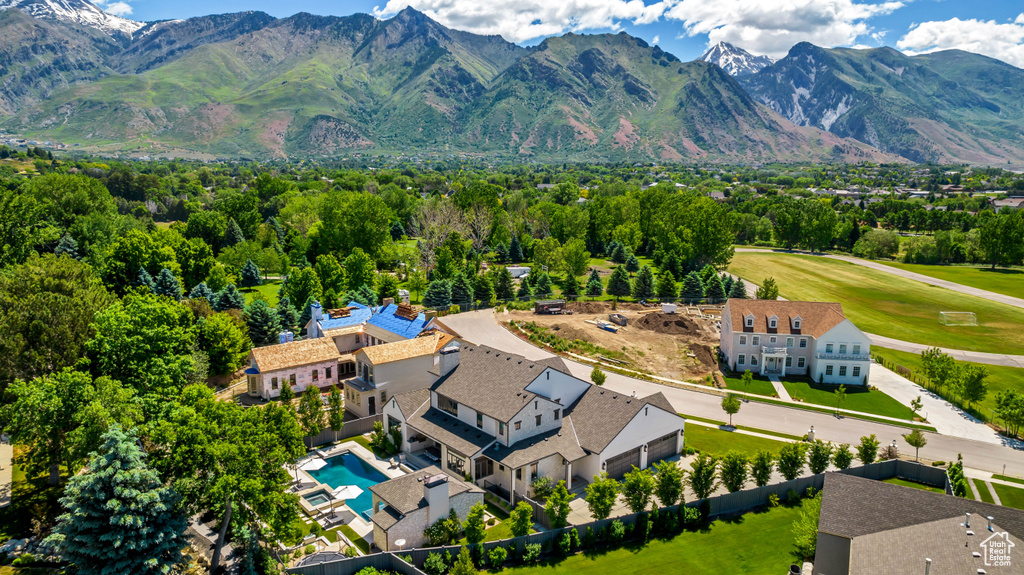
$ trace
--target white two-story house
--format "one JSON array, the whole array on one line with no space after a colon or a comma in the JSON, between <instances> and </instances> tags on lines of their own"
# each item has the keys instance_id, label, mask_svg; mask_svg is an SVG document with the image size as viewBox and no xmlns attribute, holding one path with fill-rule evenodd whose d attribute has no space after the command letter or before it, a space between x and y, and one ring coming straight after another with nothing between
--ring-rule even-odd
<instances>
[{"instance_id":1,"label":"white two-story house","mask_svg":"<svg viewBox=\"0 0 1024 575\"><path fill-rule=\"evenodd\" d=\"M729 299L723 311L720 341L720 350L730 370L738 372L748 371L766 376L806 375L820 383L855 385L867 385L871 361L869 338L846 318L840 303L735 299Z\"/></svg>"}]
</instances>

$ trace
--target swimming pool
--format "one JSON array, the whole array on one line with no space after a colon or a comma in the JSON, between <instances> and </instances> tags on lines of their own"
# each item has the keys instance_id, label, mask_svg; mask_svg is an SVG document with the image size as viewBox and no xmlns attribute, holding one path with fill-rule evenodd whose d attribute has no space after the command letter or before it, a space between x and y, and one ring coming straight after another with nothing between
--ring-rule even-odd
<instances>
[{"instance_id":1,"label":"swimming pool","mask_svg":"<svg viewBox=\"0 0 1024 575\"><path fill-rule=\"evenodd\" d=\"M323 489L303 495L303 499L314 507L330 502L330 492Z\"/></svg>"},{"instance_id":2,"label":"swimming pool","mask_svg":"<svg viewBox=\"0 0 1024 575\"><path fill-rule=\"evenodd\" d=\"M355 512L368 519L372 514L372 495L369 488L388 479L388 477L351 452L347 452L325 460L327 465L319 469L307 471L314 479L329 486L333 489L346 485L355 485L363 489L363 493L354 499L346 500L346 505Z\"/></svg>"}]
</instances>

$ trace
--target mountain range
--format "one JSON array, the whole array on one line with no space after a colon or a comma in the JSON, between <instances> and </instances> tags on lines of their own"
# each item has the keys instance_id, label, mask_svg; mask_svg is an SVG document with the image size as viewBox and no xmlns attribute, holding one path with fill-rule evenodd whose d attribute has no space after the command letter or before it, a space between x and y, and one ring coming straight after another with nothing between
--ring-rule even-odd
<instances>
[{"instance_id":1,"label":"mountain range","mask_svg":"<svg viewBox=\"0 0 1024 575\"><path fill-rule=\"evenodd\" d=\"M825 49L801 43L777 63L723 43L695 62L686 62L629 34L564 35L526 49L501 38L451 30L410 8L385 21L362 14L340 17L299 14L281 20L258 11L149 23L108 16L86 0L0 0L0 129L36 139L56 140L103 152L200 154L209 157L337 156L354 153L474 153L547 161L654 160L725 160L962 161L997 164L1021 158L1022 103L1013 97L1024 84L1024 71L975 54L950 51L912 58L889 49L863 50Z\"/></svg>"}]
</instances>

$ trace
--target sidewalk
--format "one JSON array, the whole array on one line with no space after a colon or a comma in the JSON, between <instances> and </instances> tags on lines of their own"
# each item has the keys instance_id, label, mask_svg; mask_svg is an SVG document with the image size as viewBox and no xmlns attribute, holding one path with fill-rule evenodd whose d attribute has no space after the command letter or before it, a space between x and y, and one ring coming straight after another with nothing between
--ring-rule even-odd
<instances>
[{"instance_id":1,"label":"sidewalk","mask_svg":"<svg viewBox=\"0 0 1024 575\"><path fill-rule=\"evenodd\" d=\"M777 376L773 375L768 377L773 386L776 392L783 401L792 402L792 398L782 383L781 379Z\"/></svg>"}]
</instances>

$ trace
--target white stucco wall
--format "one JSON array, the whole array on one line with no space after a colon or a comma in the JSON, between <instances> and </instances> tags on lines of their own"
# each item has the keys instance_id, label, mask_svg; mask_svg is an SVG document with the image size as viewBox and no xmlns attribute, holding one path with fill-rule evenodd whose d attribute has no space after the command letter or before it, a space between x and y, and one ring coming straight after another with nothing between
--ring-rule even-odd
<instances>
[{"instance_id":1,"label":"white stucco wall","mask_svg":"<svg viewBox=\"0 0 1024 575\"><path fill-rule=\"evenodd\" d=\"M648 405L639 411L633 418L599 455L597 465L600 472L600 465L609 459L671 433L682 431L685 423L684 419L676 414L667 412L657 407ZM640 462L642 467L647 467L647 453L641 450ZM683 441L681 433L677 439L676 452L681 451ZM583 476L589 480L597 472L593 472L589 477Z\"/></svg>"},{"instance_id":2,"label":"white stucco wall","mask_svg":"<svg viewBox=\"0 0 1024 575\"><path fill-rule=\"evenodd\" d=\"M809 373L815 381L834 384L855 385L863 385L868 380L871 362L870 357L870 339L849 320L845 320L815 340L814 353L811 358L811 367ZM853 353L853 348L856 344L860 346L859 354L865 358L858 360L849 358ZM831 376L826 374L829 364L834 368ZM839 376L841 369L846 366L846 376ZM847 345L845 354L840 353L841 345ZM827 354L828 344L832 344L832 354ZM859 367L859 374L854 377L853 372L855 367ZM817 357L823 353L826 357Z\"/></svg>"},{"instance_id":3,"label":"white stucco wall","mask_svg":"<svg viewBox=\"0 0 1024 575\"><path fill-rule=\"evenodd\" d=\"M568 374L550 368L544 371L532 382L525 388L530 392L541 395L552 400L556 400L564 406L574 404L592 384Z\"/></svg>"}]
</instances>

